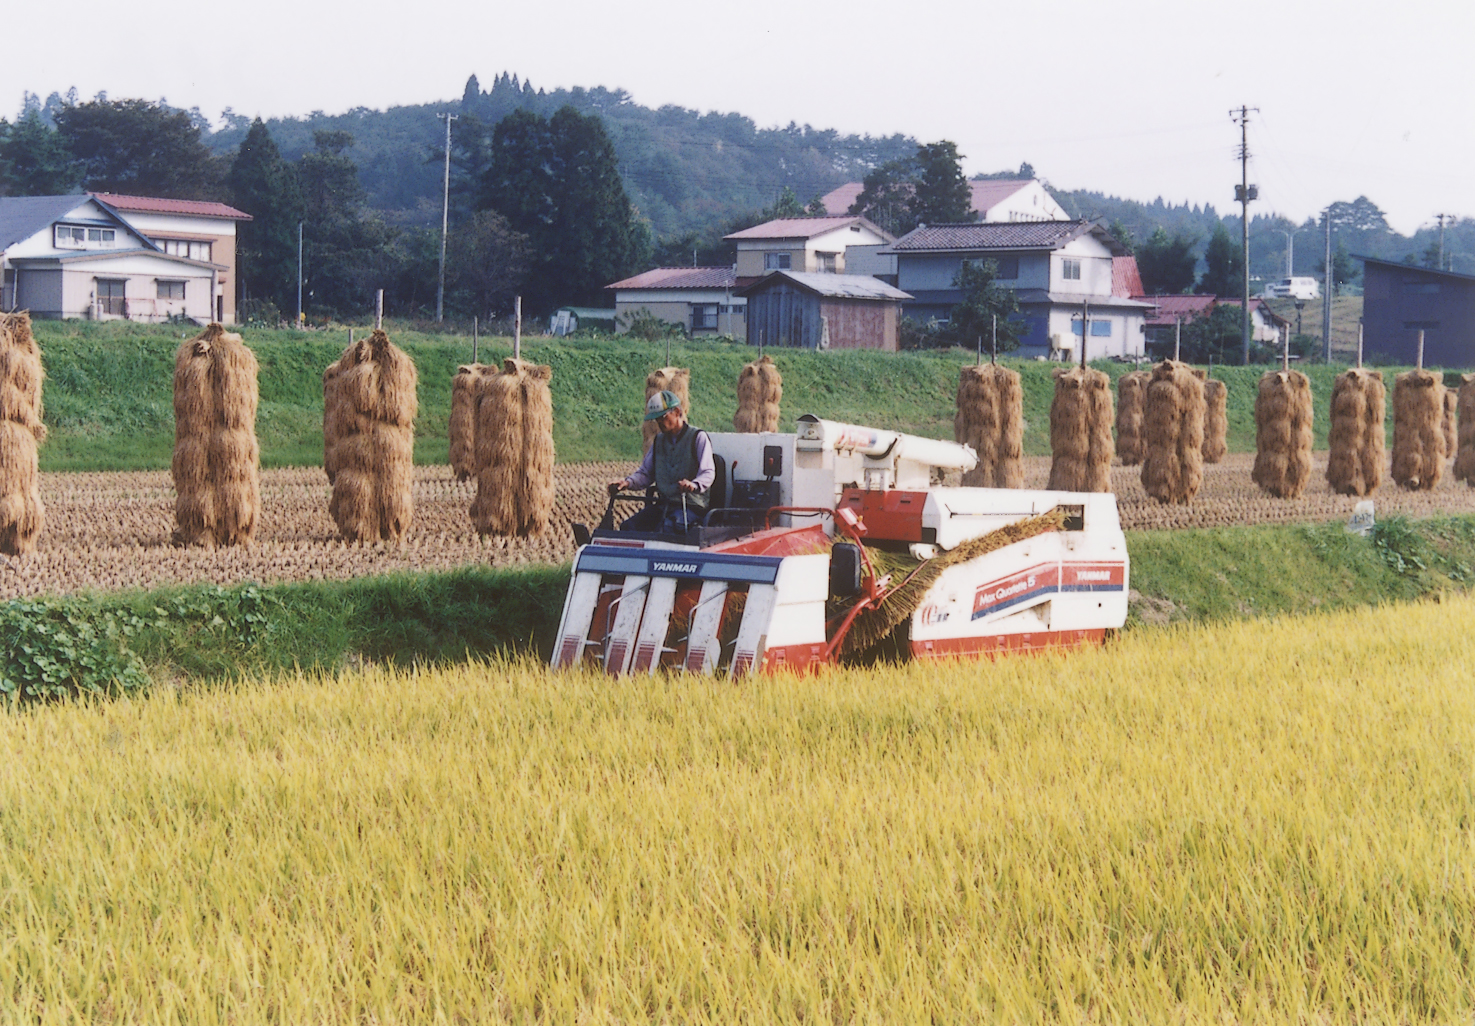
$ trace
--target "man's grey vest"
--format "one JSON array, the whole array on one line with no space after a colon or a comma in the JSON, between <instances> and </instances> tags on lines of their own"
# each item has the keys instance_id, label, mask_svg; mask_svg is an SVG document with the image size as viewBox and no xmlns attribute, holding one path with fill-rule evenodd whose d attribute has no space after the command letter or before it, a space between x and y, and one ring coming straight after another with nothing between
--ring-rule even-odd
<instances>
[{"instance_id":1,"label":"man's grey vest","mask_svg":"<svg viewBox=\"0 0 1475 1026\"><path fill-rule=\"evenodd\" d=\"M658 433L654 439L653 465L655 485L660 496L664 499L679 501L682 494L679 485L680 480L695 480L701 469L697 453L697 429L686 423L681 430L673 435ZM689 506L705 509L709 501L708 491L687 493L686 501Z\"/></svg>"}]
</instances>

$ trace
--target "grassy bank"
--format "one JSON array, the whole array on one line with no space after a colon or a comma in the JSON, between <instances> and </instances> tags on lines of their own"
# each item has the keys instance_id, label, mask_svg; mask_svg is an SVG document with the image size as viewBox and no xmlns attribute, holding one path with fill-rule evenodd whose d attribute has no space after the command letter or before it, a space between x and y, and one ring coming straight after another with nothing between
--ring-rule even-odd
<instances>
[{"instance_id":1,"label":"grassy bank","mask_svg":"<svg viewBox=\"0 0 1475 1026\"><path fill-rule=\"evenodd\" d=\"M135 683L207 681L293 669L336 671L365 663L425 664L519 651L549 654L567 585L567 568L544 567L510 571L470 568L448 574L422 574L271 586L204 586L0 605L0 650L9 653L11 666L0 672L0 680L63 679L54 692L65 695L78 689L66 674L79 674L101 687L126 670ZM1129 533L1134 598L1128 630L1175 622L1201 622L1359 607L1466 588L1475 583L1475 517L1419 521L1389 519L1370 540L1347 534L1339 524Z\"/></svg>"},{"instance_id":2,"label":"grassy bank","mask_svg":"<svg viewBox=\"0 0 1475 1026\"><path fill-rule=\"evenodd\" d=\"M178 327L39 321L36 326L49 377L45 395L46 419L53 433L40 451L43 470L165 469L169 466L173 441L172 356L184 333ZM951 437L958 368L972 357L960 351L890 354L854 351L815 352L770 351L784 375L784 422L804 412L932 437ZM554 367L555 441L560 462L631 459L640 452L639 423L645 375L666 360L666 344L622 340L526 340L524 355ZM265 466L316 465L321 459L321 373L347 343L347 328L333 332L247 331L245 336L261 363L261 399L257 428ZM414 357L419 371L420 408L415 455L418 463L445 463L451 382L456 366L471 359L471 339L394 330L393 338ZM735 381L741 366L755 355L747 347L715 342L678 342L672 344L671 361L692 370L693 421L714 430L728 429L735 409ZM1050 364L1006 360L1023 374L1027 453L1049 454L1048 413L1053 389ZM1253 451L1255 382L1265 368L1215 367L1214 374L1228 384L1229 447L1234 451ZM1325 447L1331 382L1340 367L1308 365L1317 404L1316 446ZM480 356L485 363L510 355L509 339L484 339ZM1101 364L1114 378L1130 368L1117 364Z\"/></svg>"}]
</instances>

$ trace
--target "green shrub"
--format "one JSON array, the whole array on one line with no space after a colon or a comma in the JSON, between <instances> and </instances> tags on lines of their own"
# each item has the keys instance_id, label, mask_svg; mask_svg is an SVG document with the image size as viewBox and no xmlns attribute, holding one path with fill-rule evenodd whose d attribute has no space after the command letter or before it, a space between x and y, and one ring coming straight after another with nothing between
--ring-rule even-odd
<instances>
[{"instance_id":1,"label":"green shrub","mask_svg":"<svg viewBox=\"0 0 1475 1026\"><path fill-rule=\"evenodd\" d=\"M0 606L0 691L14 703L127 693L141 689L150 682L141 659L128 648L128 640L142 625L140 618L124 613L95 610L76 600L14 601Z\"/></svg>"}]
</instances>

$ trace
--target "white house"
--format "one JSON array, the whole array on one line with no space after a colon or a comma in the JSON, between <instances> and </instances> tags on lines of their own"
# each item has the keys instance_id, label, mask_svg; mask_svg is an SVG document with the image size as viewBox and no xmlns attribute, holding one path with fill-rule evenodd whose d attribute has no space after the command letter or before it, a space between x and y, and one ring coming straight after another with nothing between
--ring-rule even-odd
<instances>
[{"instance_id":1,"label":"white house","mask_svg":"<svg viewBox=\"0 0 1475 1026\"><path fill-rule=\"evenodd\" d=\"M188 249L190 239L178 240L170 253L168 239L157 242L106 200L87 195L0 198L0 270L3 274L0 309L29 309L33 316L51 318L127 319L154 322L180 317L202 323L234 313L234 304L226 305L232 267L212 260L213 252Z\"/></svg>"},{"instance_id":2,"label":"white house","mask_svg":"<svg viewBox=\"0 0 1475 1026\"><path fill-rule=\"evenodd\" d=\"M736 245L736 277L745 285L768 273L779 270L806 273L845 273L847 269L847 250L853 247L877 246L894 241L894 237L865 218L856 216L780 218L725 236Z\"/></svg>"},{"instance_id":3,"label":"white house","mask_svg":"<svg viewBox=\"0 0 1475 1026\"><path fill-rule=\"evenodd\" d=\"M988 179L969 181L972 197L971 210L981 222L999 222L1069 220L1069 215L1050 195L1041 182L1035 179ZM847 213L862 191L863 183L853 182L837 187L821 199L827 214L842 215Z\"/></svg>"},{"instance_id":4,"label":"white house","mask_svg":"<svg viewBox=\"0 0 1475 1026\"><path fill-rule=\"evenodd\" d=\"M942 224L920 227L880 251L897 259L897 286L914 297L903 310L908 317L946 319L964 296L953 283L964 261L995 261L998 285L1014 290L1021 309L1021 355L1079 359L1083 322L1089 324L1086 349L1087 359L1140 356L1143 352L1145 315L1150 305L1116 293L1114 259L1126 254L1122 247L1106 230L1090 221L1052 221Z\"/></svg>"},{"instance_id":5,"label":"white house","mask_svg":"<svg viewBox=\"0 0 1475 1026\"><path fill-rule=\"evenodd\" d=\"M678 267L674 268L655 268L605 287L614 294L616 331L621 334L628 330L629 319L643 311L660 320L684 327L690 335L726 335L742 339L746 334L745 312L747 300L736 296L737 278L731 267Z\"/></svg>"}]
</instances>

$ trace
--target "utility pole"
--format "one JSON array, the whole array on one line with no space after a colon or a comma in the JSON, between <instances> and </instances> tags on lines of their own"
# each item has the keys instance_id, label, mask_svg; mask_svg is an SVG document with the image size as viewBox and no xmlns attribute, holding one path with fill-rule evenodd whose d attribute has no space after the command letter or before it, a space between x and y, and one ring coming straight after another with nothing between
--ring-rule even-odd
<instances>
[{"instance_id":1,"label":"utility pole","mask_svg":"<svg viewBox=\"0 0 1475 1026\"><path fill-rule=\"evenodd\" d=\"M1241 162L1242 180L1236 190L1236 199L1242 206L1242 358L1245 365L1249 365L1250 353L1249 261L1248 236L1248 203L1258 198L1257 188L1248 184L1247 169L1249 154L1247 142L1247 128L1251 111L1258 113L1258 108L1251 108L1243 105L1237 110L1230 110L1231 119L1241 127L1241 144L1239 148L1239 157Z\"/></svg>"},{"instance_id":2,"label":"utility pole","mask_svg":"<svg viewBox=\"0 0 1475 1026\"><path fill-rule=\"evenodd\" d=\"M1323 296L1323 361L1330 362L1331 357L1331 331L1332 291L1334 280L1332 265L1332 222L1330 205L1325 212L1325 252Z\"/></svg>"},{"instance_id":3,"label":"utility pole","mask_svg":"<svg viewBox=\"0 0 1475 1026\"><path fill-rule=\"evenodd\" d=\"M1446 218L1453 220L1453 216L1441 213L1437 215L1439 226L1439 246L1437 268L1444 271L1445 255L1445 228Z\"/></svg>"},{"instance_id":4,"label":"utility pole","mask_svg":"<svg viewBox=\"0 0 1475 1026\"><path fill-rule=\"evenodd\" d=\"M1283 229L1279 230L1287 238L1286 277L1292 277L1294 274L1293 265L1294 243L1294 236L1300 232L1301 228L1288 231Z\"/></svg>"},{"instance_id":5,"label":"utility pole","mask_svg":"<svg viewBox=\"0 0 1475 1026\"><path fill-rule=\"evenodd\" d=\"M452 123L459 116L447 112L436 115L438 119L444 119L446 124L443 190L443 211L436 312L436 322L442 322L443 318L446 250L447 246L449 178L451 132Z\"/></svg>"},{"instance_id":6,"label":"utility pole","mask_svg":"<svg viewBox=\"0 0 1475 1026\"><path fill-rule=\"evenodd\" d=\"M297 284L296 318L295 327L299 329L302 327L302 312L303 258L303 222L299 221Z\"/></svg>"}]
</instances>

